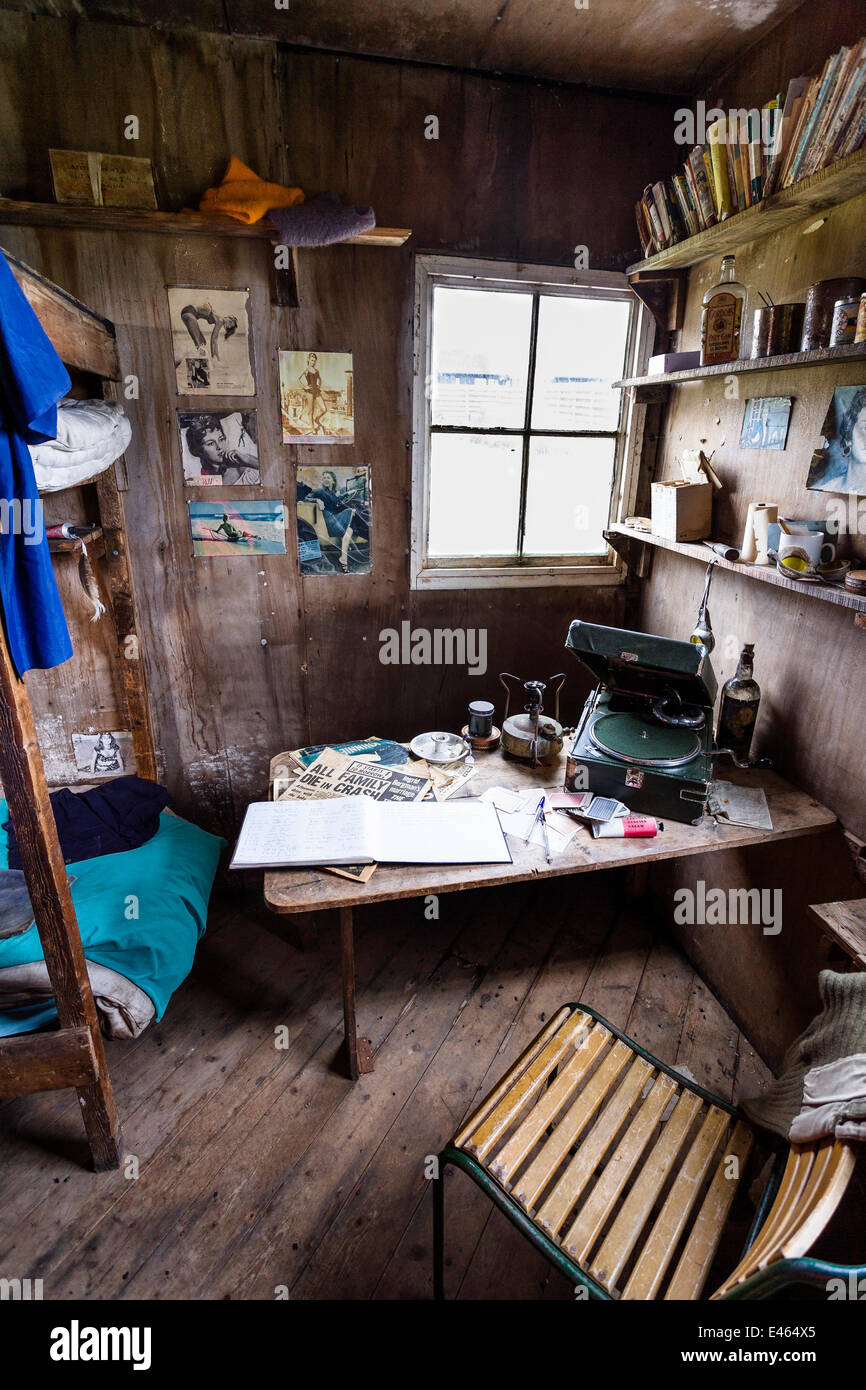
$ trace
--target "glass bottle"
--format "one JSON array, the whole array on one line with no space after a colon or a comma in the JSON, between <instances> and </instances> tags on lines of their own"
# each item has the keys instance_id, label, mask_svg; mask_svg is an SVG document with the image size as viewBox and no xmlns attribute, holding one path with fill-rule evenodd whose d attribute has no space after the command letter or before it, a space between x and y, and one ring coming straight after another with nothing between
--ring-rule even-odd
<instances>
[{"instance_id":1,"label":"glass bottle","mask_svg":"<svg viewBox=\"0 0 866 1390\"><path fill-rule=\"evenodd\" d=\"M741 330L746 294L745 286L735 279L735 259L733 255L725 255L722 260L719 282L708 289L702 301L700 364L704 366L737 359L740 354Z\"/></svg>"},{"instance_id":2,"label":"glass bottle","mask_svg":"<svg viewBox=\"0 0 866 1390\"><path fill-rule=\"evenodd\" d=\"M754 644L744 644L735 674L722 687L717 736L717 746L721 749L730 749L741 761L748 758L760 701L760 689L753 676Z\"/></svg>"}]
</instances>

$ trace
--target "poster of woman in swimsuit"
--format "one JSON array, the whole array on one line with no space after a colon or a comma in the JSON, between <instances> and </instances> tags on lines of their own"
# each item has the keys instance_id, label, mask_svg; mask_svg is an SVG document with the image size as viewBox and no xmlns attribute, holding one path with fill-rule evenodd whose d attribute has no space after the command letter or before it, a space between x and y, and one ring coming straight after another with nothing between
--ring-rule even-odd
<instances>
[{"instance_id":1,"label":"poster of woman in swimsuit","mask_svg":"<svg viewBox=\"0 0 866 1390\"><path fill-rule=\"evenodd\" d=\"M286 554L284 503L274 500L262 501L242 500L233 502L194 501L188 504L193 553L197 557L231 558L236 555Z\"/></svg>"},{"instance_id":2,"label":"poster of woman in swimsuit","mask_svg":"<svg viewBox=\"0 0 866 1390\"><path fill-rule=\"evenodd\" d=\"M167 287L172 344L178 395L254 396L256 392L251 350L248 309L249 293L247 289L230 290L199 287Z\"/></svg>"},{"instance_id":3,"label":"poster of woman in swimsuit","mask_svg":"<svg viewBox=\"0 0 866 1390\"><path fill-rule=\"evenodd\" d=\"M352 353L339 352L296 351L279 351L279 364L283 443L306 444L354 443L354 390Z\"/></svg>"}]
</instances>

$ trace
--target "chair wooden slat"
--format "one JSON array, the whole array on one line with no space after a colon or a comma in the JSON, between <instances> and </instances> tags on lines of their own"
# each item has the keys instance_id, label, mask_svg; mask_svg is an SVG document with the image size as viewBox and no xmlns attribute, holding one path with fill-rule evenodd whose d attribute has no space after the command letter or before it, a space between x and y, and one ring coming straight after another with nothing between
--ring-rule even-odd
<instances>
[{"instance_id":1,"label":"chair wooden slat","mask_svg":"<svg viewBox=\"0 0 866 1390\"><path fill-rule=\"evenodd\" d=\"M585 1263L619 1196L654 1132L662 1114L677 1092L677 1083L665 1073L657 1078L597 1181L592 1191L562 1241L567 1253L580 1263Z\"/></svg>"},{"instance_id":2,"label":"chair wooden slat","mask_svg":"<svg viewBox=\"0 0 866 1390\"><path fill-rule=\"evenodd\" d=\"M633 1055L632 1050L624 1043L617 1041L525 1172L514 1185L514 1197L528 1211L555 1173L582 1131L588 1123Z\"/></svg>"},{"instance_id":3,"label":"chair wooden slat","mask_svg":"<svg viewBox=\"0 0 866 1390\"><path fill-rule=\"evenodd\" d=\"M655 1298L660 1289L670 1262L714 1157L729 1125L729 1114L711 1105L684 1158L623 1291L622 1298L646 1300Z\"/></svg>"},{"instance_id":4,"label":"chair wooden slat","mask_svg":"<svg viewBox=\"0 0 866 1390\"><path fill-rule=\"evenodd\" d=\"M562 1068L556 1078L547 1088L503 1147L489 1163L491 1171L505 1186L538 1141L572 1097L611 1036L608 1030L596 1025L580 1042L577 1050Z\"/></svg>"},{"instance_id":5,"label":"chair wooden slat","mask_svg":"<svg viewBox=\"0 0 866 1390\"><path fill-rule=\"evenodd\" d=\"M477 1158L484 1158L524 1105L534 1097L554 1068L558 1065L591 1020L585 1013L578 1012L565 1017L542 1047L536 1050L524 1067L522 1057L493 1093L498 1104L486 1106L484 1115L475 1116L460 1132L458 1143Z\"/></svg>"},{"instance_id":6,"label":"chair wooden slat","mask_svg":"<svg viewBox=\"0 0 866 1390\"><path fill-rule=\"evenodd\" d=\"M698 1298L704 1286L727 1217L754 1141L753 1132L744 1124L738 1121L721 1154L712 1180L673 1275L664 1296L665 1300L693 1300ZM732 1158L736 1160L736 1177L728 1175L728 1161Z\"/></svg>"},{"instance_id":7,"label":"chair wooden slat","mask_svg":"<svg viewBox=\"0 0 866 1390\"><path fill-rule=\"evenodd\" d=\"M798 1257L809 1250L835 1211L846 1189L855 1165L855 1152L851 1144L829 1139L816 1150L813 1146L792 1146L780 1188L770 1212L756 1240L737 1267L714 1294L715 1299L778 1259Z\"/></svg>"},{"instance_id":8,"label":"chair wooden slat","mask_svg":"<svg viewBox=\"0 0 866 1390\"><path fill-rule=\"evenodd\" d=\"M538 1224L552 1235L556 1235L581 1195L590 1178L653 1074L653 1067L638 1055L634 1060L615 1093L598 1117L590 1132L585 1138L535 1217Z\"/></svg>"},{"instance_id":9,"label":"chair wooden slat","mask_svg":"<svg viewBox=\"0 0 866 1390\"><path fill-rule=\"evenodd\" d=\"M663 1186L702 1104L701 1098L690 1091L682 1091L674 1110L624 1201L611 1228L591 1266L590 1272L605 1288L613 1289L620 1274L640 1238L647 1218Z\"/></svg>"}]
</instances>

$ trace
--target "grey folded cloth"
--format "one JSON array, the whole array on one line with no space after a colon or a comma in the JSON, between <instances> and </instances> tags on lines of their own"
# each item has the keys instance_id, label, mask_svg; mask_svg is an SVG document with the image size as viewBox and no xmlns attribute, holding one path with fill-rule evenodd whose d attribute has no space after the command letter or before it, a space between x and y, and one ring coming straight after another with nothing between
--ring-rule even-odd
<instances>
[{"instance_id":1,"label":"grey folded cloth","mask_svg":"<svg viewBox=\"0 0 866 1390\"><path fill-rule=\"evenodd\" d=\"M27 888L23 871L19 870L1 870L0 875L0 939L8 938L22 933L30 927L35 919Z\"/></svg>"},{"instance_id":2,"label":"grey folded cloth","mask_svg":"<svg viewBox=\"0 0 866 1390\"><path fill-rule=\"evenodd\" d=\"M794 1142L804 1143L832 1134L839 1138L866 1139L866 1052L851 1055L812 1069L805 1075L802 1108L791 1124L788 1137Z\"/></svg>"},{"instance_id":3,"label":"grey folded cloth","mask_svg":"<svg viewBox=\"0 0 866 1390\"><path fill-rule=\"evenodd\" d=\"M809 1095L822 1097L818 1103L803 1102L807 1075L834 1063L866 1053L866 972L837 973L826 969L818 976L822 1010L786 1052L781 1073L761 1095L741 1102L741 1109L751 1121L785 1138L793 1138L792 1129L794 1122L804 1110L817 1110L822 1104L849 1105L851 1101L835 1102L822 1086L830 1087L836 1073L810 1080ZM859 1124L858 1116L853 1114L839 1121L838 1138L862 1137L858 1134L840 1132L846 1123ZM821 1133L838 1133L834 1124L832 1128L821 1129ZM821 1122L830 1124L829 1110ZM800 1124L808 1127L809 1121L805 1118Z\"/></svg>"},{"instance_id":4,"label":"grey folded cloth","mask_svg":"<svg viewBox=\"0 0 866 1390\"><path fill-rule=\"evenodd\" d=\"M343 205L337 193L329 192L312 197L295 207L270 209L267 216L278 229L282 243L289 246L321 246L343 242L376 226L375 213L371 207Z\"/></svg>"}]
</instances>

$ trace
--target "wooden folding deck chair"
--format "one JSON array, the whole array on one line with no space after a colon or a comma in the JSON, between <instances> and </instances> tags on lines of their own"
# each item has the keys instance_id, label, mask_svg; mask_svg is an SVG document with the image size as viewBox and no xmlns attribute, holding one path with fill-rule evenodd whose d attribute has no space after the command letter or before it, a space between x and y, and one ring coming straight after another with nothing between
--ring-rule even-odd
<instances>
[{"instance_id":1,"label":"wooden folding deck chair","mask_svg":"<svg viewBox=\"0 0 866 1390\"><path fill-rule=\"evenodd\" d=\"M442 1299L445 1231L444 1174L448 1164L462 1169L561 1272L595 1298L690 1300L700 1298L755 1137L734 1108L658 1061L587 1006L570 1004L560 1009L442 1152L434 1192L434 1296ZM711 1297L718 1299L766 1297L791 1282L825 1285L828 1279L866 1276L866 1266L851 1268L805 1257L838 1205L854 1169L853 1145L828 1140L807 1145L794 1145L777 1159L761 1200L742 1260Z\"/></svg>"}]
</instances>

